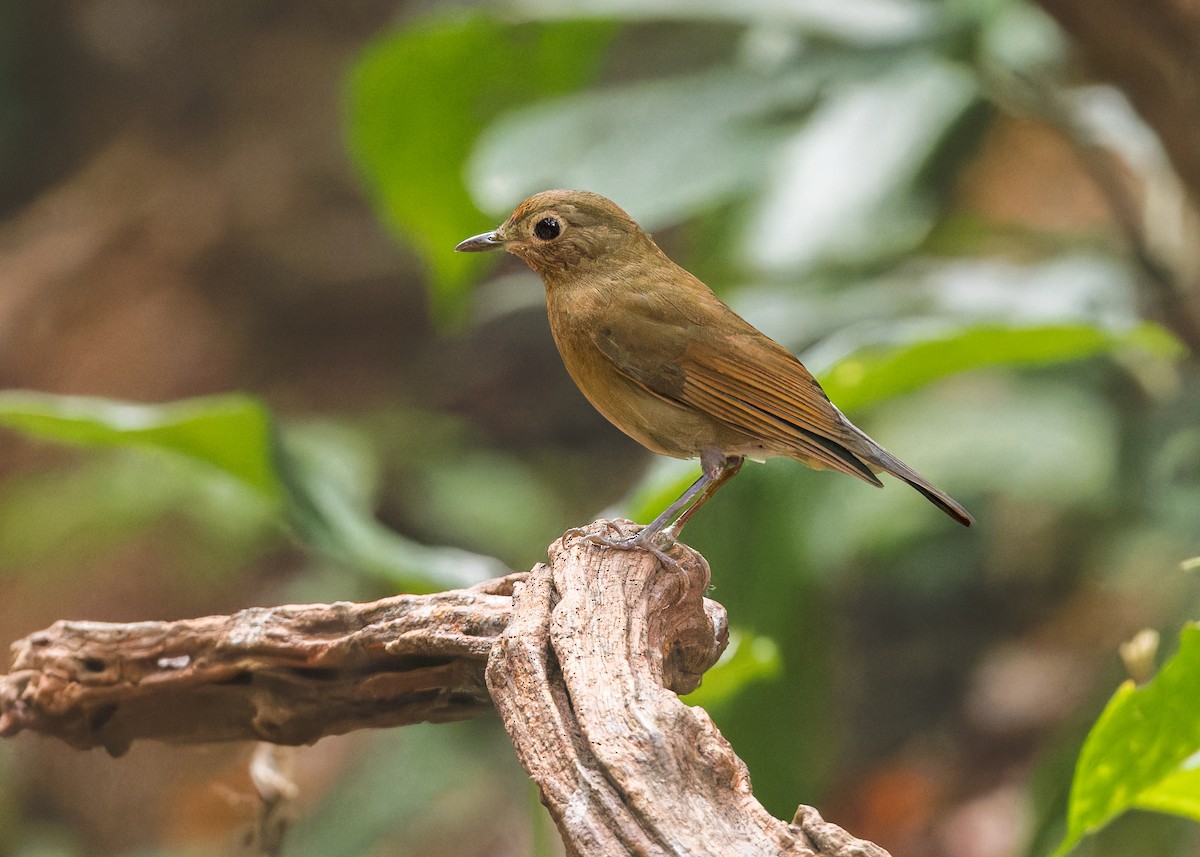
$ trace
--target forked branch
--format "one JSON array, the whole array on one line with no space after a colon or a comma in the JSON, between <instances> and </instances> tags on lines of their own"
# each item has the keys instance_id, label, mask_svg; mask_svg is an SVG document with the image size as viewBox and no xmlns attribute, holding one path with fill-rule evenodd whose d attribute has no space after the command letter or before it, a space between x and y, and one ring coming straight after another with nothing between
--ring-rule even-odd
<instances>
[{"instance_id":1,"label":"forked branch","mask_svg":"<svg viewBox=\"0 0 1200 857\"><path fill-rule=\"evenodd\" d=\"M398 596L367 604L292 605L177 622L114 624L62 621L15 644L14 670L0 679L0 736L28 729L61 738L77 748L101 746L117 754L141 737L185 744L248 738L293 745L361 728L464 719L498 708L524 767L537 783L571 853L579 855L839 855L843 857L887 857L884 851L822 820L815 810L801 806L791 824L774 818L754 799L745 767L702 709L686 706L676 695L695 688L726 646L726 619L723 607L703 597L710 576L704 558L682 545L674 549L675 568L665 568L649 552L608 550L578 538L552 544L549 563L474 588L425 596Z\"/></svg>"}]
</instances>

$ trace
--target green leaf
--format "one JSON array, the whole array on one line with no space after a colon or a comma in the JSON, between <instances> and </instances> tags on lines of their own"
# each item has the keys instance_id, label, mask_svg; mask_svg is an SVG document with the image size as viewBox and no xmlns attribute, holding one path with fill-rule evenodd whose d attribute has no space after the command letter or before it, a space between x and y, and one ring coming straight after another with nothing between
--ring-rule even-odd
<instances>
[{"instance_id":1,"label":"green leaf","mask_svg":"<svg viewBox=\"0 0 1200 857\"><path fill-rule=\"evenodd\" d=\"M686 491L689 486L702 475L697 461L673 459L659 456L654 459L646 474L634 487L630 495L618 504L623 513L636 521L650 522Z\"/></svg>"},{"instance_id":2,"label":"green leaf","mask_svg":"<svg viewBox=\"0 0 1200 857\"><path fill-rule=\"evenodd\" d=\"M216 468L269 500L279 500L282 488L272 463L273 449L271 419L267 410L258 400L242 395L225 395L192 399L161 405L134 404L98 398L55 395L31 391L0 391L0 424L33 437L84 446L126 446L173 453Z\"/></svg>"},{"instance_id":3,"label":"green leaf","mask_svg":"<svg viewBox=\"0 0 1200 857\"><path fill-rule=\"evenodd\" d=\"M713 21L760 27L776 32L792 30L866 44L876 44L914 39L928 33L937 23L937 12L927 4L911 0L860 0L852 6L815 0L791 0L783 4L775 0L741 0L731 3L720 0L693 0L683 3L673 0L510 0L510 5L518 14L546 18L611 16L627 20L674 21Z\"/></svg>"},{"instance_id":4,"label":"green leaf","mask_svg":"<svg viewBox=\"0 0 1200 857\"><path fill-rule=\"evenodd\" d=\"M345 449L304 443L295 430L277 434L269 411L259 400L241 394L205 397L158 405L135 404L96 398L62 396L26 391L0 391L0 424L37 438L87 446L126 447L170 454L217 469L271 504L274 515L308 546L345 565L407 591L426 591L471 584L509 571L496 559L453 548L425 546L391 531L373 518L366 476L349 466ZM165 505L161 502L136 506L143 518ZM157 483L159 493L168 489Z\"/></svg>"},{"instance_id":5,"label":"green leaf","mask_svg":"<svg viewBox=\"0 0 1200 857\"><path fill-rule=\"evenodd\" d=\"M758 185L789 128L768 120L774 115L803 111L835 72L847 70L844 64L814 61L785 74L726 69L578 94L504 114L482 135L467 167L468 185L482 208L498 213L511 208L513 201L549 187L575 187L593 190L617 200L649 230L672 223ZM538 158L524 156L536 149Z\"/></svg>"},{"instance_id":6,"label":"green leaf","mask_svg":"<svg viewBox=\"0 0 1200 857\"><path fill-rule=\"evenodd\" d=\"M891 348L873 347L862 350L839 362L827 373L822 373L821 382L830 398L842 409L850 411L865 405L911 392L936 380L968 370L996 366L1033 366L1054 364L1132 348L1164 357L1175 358L1182 352L1176 340L1160 327L1150 323L1143 323L1125 331L1113 331L1092 325L1070 324L1025 327L971 326L946 335L933 337Z\"/></svg>"},{"instance_id":7,"label":"green leaf","mask_svg":"<svg viewBox=\"0 0 1200 857\"><path fill-rule=\"evenodd\" d=\"M40 584L53 584L154 525L168 514L173 516L172 537L159 548L161 561L192 583L212 583L278 542L280 506L222 473L181 456L149 454L136 448L109 450L66 465L8 476L0 485L0 574L21 574Z\"/></svg>"},{"instance_id":8,"label":"green leaf","mask_svg":"<svg viewBox=\"0 0 1200 857\"><path fill-rule=\"evenodd\" d=\"M697 705L709 710L728 702L746 685L755 681L776 678L783 669L778 646L770 637L735 630L731 632L729 645L718 662L704 676L701 686L682 700L690 705Z\"/></svg>"},{"instance_id":9,"label":"green leaf","mask_svg":"<svg viewBox=\"0 0 1200 857\"><path fill-rule=\"evenodd\" d=\"M1200 751L1200 719L1197 715L1197 702L1200 698L1200 623L1184 627L1180 648L1150 683L1138 688L1129 680L1116 691L1084 742L1075 771L1068 810L1068 831L1055 855L1067 854L1086 834L1094 833L1129 808L1142 806L1196 817L1198 779L1194 765L1184 765Z\"/></svg>"},{"instance_id":10,"label":"green leaf","mask_svg":"<svg viewBox=\"0 0 1200 857\"><path fill-rule=\"evenodd\" d=\"M437 851L428 844L446 839L458 846L473 839L463 832L463 819L483 806L496 807L498 792L521 788L526 781L501 730L474 723L418 724L401 729L378 730L362 735L348 753L334 785L315 794L289 830L283 852L290 857L362 857L387 854L396 857L412 857ZM456 853L451 846L440 849L445 853ZM507 806L520 806L517 799Z\"/></svg>"},{"instance_id":11,"label":"green leaf","mask_svg":"<svg viewBox=\"0 0 1200 857\"><path fill-rule=\"evenodd\" d=\"M1139 808L1177 815L1200 821L1200 759L1193 755L1182 767L1139 795L1134 804Z\"/></svg>"},{"instance_id":12,"label":"green leaf","mask_svg":"<svg viewBox=\"0 0 1200 857\"><path fill-rule=\"evenodd\" d=\"M911 249L926 236L936 219L938 206L921 182L922 173L956 123L979 97L976 80L966 68L933 56L915 54L889 66L883 73L867 80L842 79L833 84L811 117L781 149L768 189L748 222L743 241L748 258L764 271L795 272L827 263L863 264Z\"/></svg>"},{"instance_id":13,"label":"green leaf","mask_svg":"<svg viewBox=\"0 0 1200 857\"><path fill-rule=\"evenodd\" d=\"M416 249L431 272L433 308L441 321L453 320L464 310L466 289L486 263L478 254L453 253L456 242L492 226L469 199L461 177L462 167L481 129L501 110L574 90L592 76L613 29L612 25L586 21L512 25L479 15L431 18L373 42L363 52L348 78L349 143L356 163L385 222ZM545 153L536 148L521 154L524 161L542 159Z\"/></svg>"},{"instance_id":14,"label":"green leaf","mask_svg":"<svg viewBox=\"0 0 1200 857\"><path fill-rule=\"evenodd\" d=\"M423 545L381 525L372 514L368 481L345 445L292 429L282 436L278 456L281 475L287 488L286 511L289 523L302 540L331 559L381 580L403 592L426 592L472 585L486 579L508 573L509 569L496 559L456 548Z\"/></svg>"}]
</instances>

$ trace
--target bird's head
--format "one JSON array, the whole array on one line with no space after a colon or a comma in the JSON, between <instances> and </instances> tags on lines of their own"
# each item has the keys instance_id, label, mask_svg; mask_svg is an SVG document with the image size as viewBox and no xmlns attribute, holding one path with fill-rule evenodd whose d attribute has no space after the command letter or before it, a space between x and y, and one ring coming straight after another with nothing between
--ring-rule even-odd
<instances>
[{"instance_id":1,"label":"bird's head","mask_svg":"<svg viewBox=\"0 0 1200 857\"><path fill-rule=\"evenodd\" d=\"M567 190L550 190L532 196L521 203L508 219L495 230L469 238L457 245L456 251L471 252L503 249L521 258L548 283L566 275L582 273L597 266L616 266L628 260L636 260L648 251L656 255L660 252L643 230L626 212L605 197L587 191Z\"/></svg>"}]
</instances>

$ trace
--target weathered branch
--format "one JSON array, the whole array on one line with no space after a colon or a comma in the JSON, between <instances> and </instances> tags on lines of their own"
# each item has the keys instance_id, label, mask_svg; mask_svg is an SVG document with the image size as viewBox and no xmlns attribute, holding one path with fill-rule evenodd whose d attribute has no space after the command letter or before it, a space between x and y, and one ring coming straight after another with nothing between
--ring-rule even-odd
<instances>
[{"instance_id":1,"label":"weathered branch","mask_svg":"<svg viewBox=\"0 0 1200 857\"><path fill-rule=\"evenodd\" d=\"M512 584L524 578L523 572L473 587L426 596L401 595L366 604L345 603L278 606L175 622L108 623L61 621L14 644L14 665L9 675L0 678L0 735L9 736L26 729L57 737L80 749L102 746L117 756L135 739L152 738L179 744L246 739L298 745L358 729L466 719L492 710L482 674L492 642L509 622Z\"/></svg>"},{"instance_id":2,"label":"weathered branch","mask_svg":"<svg viewBox=\"0 0 1200 857\"><path fill-rule=\"evenodd\" d=\"M840 857L887 857L886 851L851 836L803 805L790 824L774 818L753 798L746 769L703 710L684 705L675 694L692 690L726 645L725 609L702 597L710 579L704 558L682 545L673 549L674 567L665 567L650 553L603 548L578 537L553 544L549 564L469 589L426 596L398 596L367 604L294 605L177 622L112 623L60 622L17 643L13 672L0 678L0 736L28 729L61 738L76 747L102 746L117 754L139 737L186 743L251 738L292 745L360 728L463 719L488 711L495 701L524 767L536 781L571 853L579 855L836 855ZM628 523L597 522L596 527L628 527Z\"/></svg>"},{"instance_id":3,"label":"weathered branch","mask_svg":"<svg viewBox=\"0 0 1200 857\"><path fill-rule=\"evenodd\" d=\"M571 851L589 857L649 857L653 855L797 855L832 854L887 857L883 850L822 821L816 811L802 806L791 825L774 818L752 797L747 769L702 709L687 706L665 687L689 691L726 646L725 609L702 597L709 583L709 567L700 555L682 545L674 548L675 569L665 568L650 553L607 550L577 538L551 546L550 566L538 566L514 596L512 620L488 659L488 685L523 765L536 782Z\"/></svg>"}]
</instances>

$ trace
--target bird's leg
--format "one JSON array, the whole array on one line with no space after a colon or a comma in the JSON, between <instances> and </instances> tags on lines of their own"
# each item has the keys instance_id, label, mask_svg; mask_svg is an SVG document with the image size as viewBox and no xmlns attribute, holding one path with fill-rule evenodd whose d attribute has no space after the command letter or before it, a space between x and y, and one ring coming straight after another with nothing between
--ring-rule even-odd
<instances>
[{"instance_id":1,"label":"bird's leg","mask_svg":"<svg viewBox=\"0 0 1200 857\"><path fill-rule=\"evenodd\" d=\"M651 541L661 532L703 491L707 490L713 478L706 470L677 500L672 503L649 524L640 531L635 538Z\"/></svg>"},{"instance_id":2,"label":"bird's leg","mask_svg":"<svg viewBox=\"0 0 1200 857\"><path fill-rule=\"evenodd\" d=\"M673 545L683 526L696 510L715 494L718 488L739 471L744 459L740 456L726 456L718 450L704 450L701 455L702 475L675 501L649 524L633 536L615 536L600 531L584 532L580 527L569 530L563 535L582 538L592 543L623 550L644 549L654 554L665 566L676 569L679 565L663 550Z\"/></svg>"},{"instance_id":3,"label":"bird's leg","mask_svg":"<svg viewBox=\"0 0 1200 857\"><path fill-rule=\"evenodd\" d=\"M738 473L744 461L742 456L725 456L717 452L712 459L706 460L706 456L702 453L701 460L705 473L709 477L704 489L690 506L668 527L663 531L663 535L672 543L678 538L683 527L695 512L714 495L723 484Z\"/></svg>"}]
</instances>

